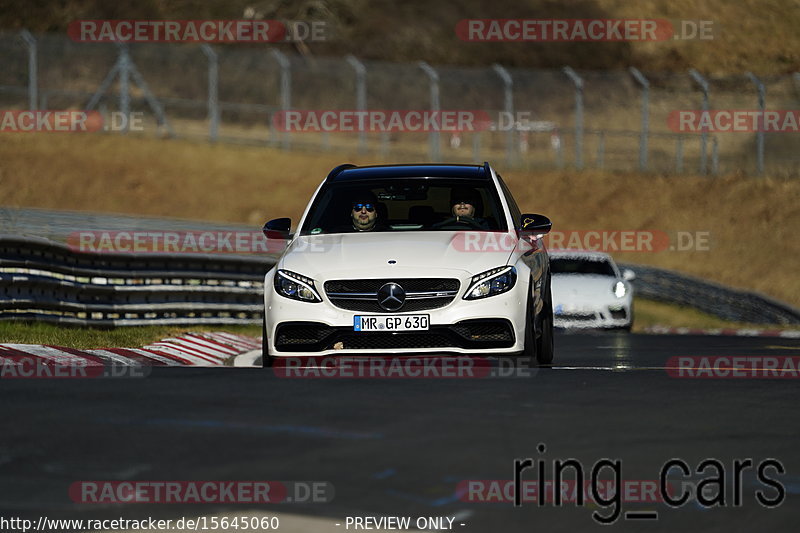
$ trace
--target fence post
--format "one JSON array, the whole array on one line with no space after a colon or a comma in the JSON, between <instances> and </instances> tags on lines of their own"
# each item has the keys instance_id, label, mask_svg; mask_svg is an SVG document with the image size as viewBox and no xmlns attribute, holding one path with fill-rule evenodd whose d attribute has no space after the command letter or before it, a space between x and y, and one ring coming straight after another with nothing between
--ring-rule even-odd
<instances>
[{"instance_id":1,"label":"fence post","mask_svg":"<svg viewBox=\"0 0 800 533\"><path fill-rule=\"evenodd\" d=\"M605 135L604 131L600 131L599 136L597 154L597 159L596 164L597 168L601 170L604 169L605 142Z\"/></svg>"},{"instance_id":2,"label":"fence post","mask_svg":"<svg viewBox=\"0 0 800 533\"><path fill-rule=\"evenodd\" d=\"M38 109L38 64L37 41L28 30L22 30L21 36L26 44L28 52L28 85L29 109L34 110Z\"/></svg>"},{"instance_id":3,"label":"fence post","mask_svg":"<svg viewBox=\"0 0 800 533\"><path fill-rule=\"evenodd\" d=\"M711 171L712 175L718 175L718 139L715 135L712 139L712 158Z\"/></svg>"},{"instance_id":4,"label":"fence post","mask_svg":"<svg viewBox=\"0 0 800 533\"><path fill-rule=\"evenodd\" d=\"M201 47L208 59L208 116L210 121L209 138L212 143L217 141L220 118L220 113L218 97L218 85L219 81L218 68L218 55L209 44L203 44Z\"/></svg>"},{"instance_id":5,"label":"fence post","mask_svg":"<svg viewBox=\"0 0 800 533\"><path fill-rule=\"evenodd\" d=\"M707 82L699 72L694 69L690 69L689 72L690 77L699 85L703 93L702 106L702 112L707 113L709 109L709 86ZM701 134L701 147L700 170L700 174L706 174L707 170L707 144L708 132L704 129Z\"/></svg>"},{"instance_id":6,"label":"fence post","mask_svg":"<svg viewBox=\"0 0 800 533\"><path fill-rule=\"evenodd\" d=\"M366 111L367 104L366 89L366 69L363 63L354 56L349 54L345 59L353 68L356 74L356 109L360 112ZM366 131L362 128L359 132L358 152L362 154L366 152Z\"/></svg>"},{"instance_id":7,"label":"fence post","mask_svg":"<svg viewBox=\"0 0 800 533\"><path fill-rule=\"evenodd\" d=\"M280 90L281 110L285 113L291 109L291 63L287 56L278 50L273 48L270 52L276 60L281 70L280 81L281 86ZM291 146L291 140L290 133L288 130L283 132L282 139L282 148L288 150Z\"/></svg>"},{"instance_id":8,"label":"fence post","mask_svg":"<svg viewBox=\"0 0 800 533\"><path fill-rule=\"evenodd\" d=\"M120 111L123 117L130 118L130 78L131 62L127 44L121 43L119 46L119 63L120 67L119 74L120 96L119 94L120 104ZM121 133L126 134L129 128L128 125L129 120L125 120L122 126Z\"/></svg>"},{"instance_id":9,"label":"fence post","mask_svg":"<svg viewBox=\"0 0 800 533\"><path fill-rule=\"evenodd\" d=\"M647 171L648 147L649 125L649 93L650 83L640 71L634 67L630 67L629 71L642 88L641 97L641 128L639 154L639 167L640 171Z\"/></svg>"},{"instance_id":10,"label":"fence post","mask_svg":"<svg viewBox=\"0 0 800 533\"><path fill-rule=\"evenodd\" d=\"M584 83L581 77L570 67L566 66L562 70L570 79L573 83L575 87L575 163L578 170L583 169L583 93Z\"/></svg>"},{"instance_id":11,"label":"fence post","mask_svg":"<svg viewBox=\"0 0 800 533\"><path fill-rule=\"evenodd\" d=\"M512 126L506 133L506 162L509 167L512 164L514 152L514 132L513 125L517 125L514 116L513 89L513 79L508 71L499 64L495 63L492 67L504 84L504 109L508 116Z\"/></svg>"},{"instance_id":12,"label":"fence post","mask_svg":"<svg viewBox=\"0 0 800 533\"><path fill-rule=\"evenodd\" d=\"M766 105L765 102L765 87L761 80L751 72L745 73L756 86L758 94L758 104L761 114L761 118L757 123L758 129L756 135L757 167L757 171L758 175L763 175L764 167L764 144L765 140L764 131L764 114Z\"/></svg>"},{"instance_id":13,"label":"fence post","mask_svg":"<svg viewBox=\"0 0 800 533\"><path fill-rule=\"evenodd\" d=\"M419 68L429 77L430 87L431 111L438 117L440 109L439 92L439 76L435 69L423 61L418 63ZM434 128L429 134L430 150L430 155L433 162L440 162L440 138L438 129Z\"/></svg>"}]
</instances>

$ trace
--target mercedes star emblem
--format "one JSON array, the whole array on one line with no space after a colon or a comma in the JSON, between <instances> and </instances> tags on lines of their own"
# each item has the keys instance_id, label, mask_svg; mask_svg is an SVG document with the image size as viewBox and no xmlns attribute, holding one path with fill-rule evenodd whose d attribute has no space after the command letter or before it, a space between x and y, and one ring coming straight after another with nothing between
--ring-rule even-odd
<instances>
[{"instance_id":1,"label":"mercedes star emblem","mask_svg":"<svg viewBox=\"0 0 800 533\"><path fill-rule=\"evenodd\" d=\"M395 311L401 308L405 301L405 291L400 285L392 282L383 285L377 292L378 302L381 307L387 311Z\"/></svg>"}]
</instances>

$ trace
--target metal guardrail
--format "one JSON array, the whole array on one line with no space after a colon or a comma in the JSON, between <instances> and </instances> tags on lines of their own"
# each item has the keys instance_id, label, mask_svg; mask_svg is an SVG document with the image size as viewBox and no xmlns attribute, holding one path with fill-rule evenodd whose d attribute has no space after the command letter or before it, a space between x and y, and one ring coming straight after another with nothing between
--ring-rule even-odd
<instances>
[{"instance_id":1,"label":"metal guardrail","mask_svg":"<svg viewBox=\"0 0 800 533\"><path fill-rule=\"evenodd\" d=\"M800 311L786 304L757 293L733 289L722 285L665 269L641 265L619 264L619 268L627 268L633 270L637 276L633 283L637 295L668 303L689 306L726 320L745 323L785 325L800 324Z\"/></svg>"},{"instance_id":2,"label":"metal guardrail","mask_svg":"<svg viewBox=\"0 0 800 533\"><path fill-rule=\"evenodd\" d=\"M263 314L263 275L277 261L274 255L245 256L216 254L104 253L78 252L63 244L39 237L8 236L0 235L0 319L41 321L72 325L109 327L118 326L193 324L258 324ZM734 289L672 271L647 266L621 264L636 272L635 288L641 297L693 307L727 320L760 324L800 324L800 310L758 294Z\"/></svg>"},{"instance_id":3,"label":"metal guardrail","mask_svg":"<svg viewBox=\"0 0 800 533\"><path fill-rule=\"evenodd\" d=\"M237 256L194 254L88 253L75 251L63 244L37 237L12 237L0 235L0 319L31 320L83 326L132 326L150 324L252 324L260 322L263 312L263 275L276 261L274 256Z\"/></svg>"}]
</instances>

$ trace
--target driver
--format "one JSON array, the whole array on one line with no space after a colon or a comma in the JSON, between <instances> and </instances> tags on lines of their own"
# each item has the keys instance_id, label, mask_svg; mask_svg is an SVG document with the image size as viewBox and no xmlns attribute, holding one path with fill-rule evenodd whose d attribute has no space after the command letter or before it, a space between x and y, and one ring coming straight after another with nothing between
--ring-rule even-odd
<instances>
[{"instance_id":1,"label":"driver","mask_svg":"<svg viewBox=\"0 0 800 533\"><path fill-rule=\"evenodd\" d=\"M351 207L352 230L358 232L363 232L383 229L381 225L377 223L378 219L377 204L377 198L371 192L367 191L354 196Z\"/></svg>"},{"instance_id":2,"label":"driver","mask_svg":"<svg viewBox=\"0 0 800 533\"><path fill-rule=\"evenodd\" d=\"M455 224L463 224L482 229L489 230L489 223L483 218L476 217L476 208L479 204L480 200L480 195L475 189L469 188L454 188L451 192L450 201L452 218L435 225L434 227L448 226Z\"/></svg>"}]
</instances>

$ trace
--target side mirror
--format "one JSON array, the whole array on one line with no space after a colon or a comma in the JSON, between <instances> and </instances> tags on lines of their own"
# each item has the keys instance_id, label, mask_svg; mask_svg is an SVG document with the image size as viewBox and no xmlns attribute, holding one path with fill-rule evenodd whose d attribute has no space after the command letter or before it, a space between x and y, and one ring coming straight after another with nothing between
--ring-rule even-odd
<instances>
[{"instance_id":1,"label":"side mirror","mask_svg":"<svg viewBox=\"0 0 800 533\"><path fill-rule=\"evenodd\" d=\"M291 226L291 218L278 218L266 222L262 230L268 240L287 240L289 237L289 233Z\"/></svg>"},{"instance_id":2,"label":"side mirror","mask_svg":"<svg viewBox=\"0 0 800 533\"><path fill-rule=\"evenodd\" d=\"M636 279L636 275L634 271L629 269L624 269L622 273L623 279L627 281L632 281Z\"/></svg>"},{"instance_id":3,"label":"side mirror","mask_svg":"<svg viewBox=\"0 0 800 533\"><path fill-rule=\"evenodd\" d=\"M548 217L538 214L523 214L521 217L519 230L529 234L536 234L540 235L549 233L552 228L552 222Z\"/></svg>"}]
</instances>

